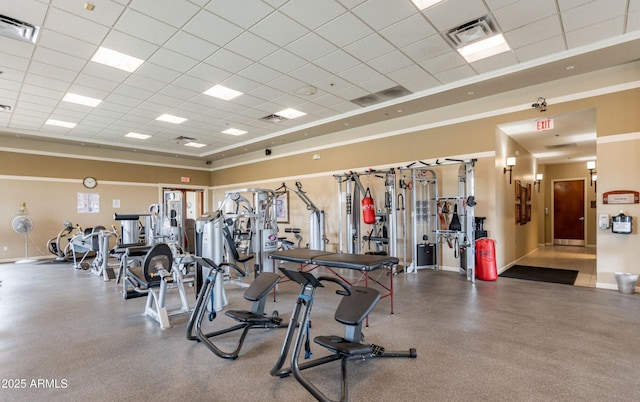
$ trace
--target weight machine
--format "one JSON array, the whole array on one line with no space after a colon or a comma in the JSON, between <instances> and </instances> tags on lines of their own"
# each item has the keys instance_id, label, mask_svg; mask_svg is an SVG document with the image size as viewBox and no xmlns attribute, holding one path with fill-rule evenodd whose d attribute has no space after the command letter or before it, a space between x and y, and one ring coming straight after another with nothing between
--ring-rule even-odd
<instances>
[{"instance_id":1,"label":"weight machine","mask_svg":"<svg viewBox=\"0 0 640 402\"><path fill-rule=\"evenodd\" d=\"M397 256L397 215L396 172L394 168L387 170L380 170L370 169L362 173L350 172L339 175L334 175L337 185L338 202L339 252L362 254L362 242L373 242L375 246L375 251L368 251L373 254L386 254L392 256ZM367 185L371 178L383 179L385 191L384 200L384 207L375 209L375 221L370 221L371 229L367 235L361 235L363 218L366 211L362 207L362 200L368 198L366 208L375 208L372 204L372 197L366 197L369 187L365 188L361 180L363 176L367 179Z\"/></svg>"},{"instance_id":2,"label":"weight machine","mask_svg":"<svg viewBox=\"0 0 640 402\"><path fill-rule=\"evenodd\" d=\"M324 251L326 243L328 243L325 233L325 218L324 211L317 208L304 191L302 191L302 185L300 181L296 181L295 185L295 189L288 186L283 182L281 186L274 191L279 195L280 195L290 191L294 193L305 203L307 210L311 211L309 218L309 241L308 248L314 250L319 250Z\"/></svg>"}]
</instances>

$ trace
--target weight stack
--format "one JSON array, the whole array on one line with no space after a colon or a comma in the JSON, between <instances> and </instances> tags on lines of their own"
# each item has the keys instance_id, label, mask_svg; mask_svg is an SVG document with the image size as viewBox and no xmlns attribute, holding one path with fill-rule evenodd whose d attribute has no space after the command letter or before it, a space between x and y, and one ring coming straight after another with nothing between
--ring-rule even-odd
<instances>
[{"instance_id":1,"label":"weight stack","mask_svg":"<svg viewBox=\"0 0 640 402\"><path fill-rule=\"evenodd\" d=\"M417 266L432 266L437 264L435 253L435 244L429 243L417 244Z\"/></svg>"}]
</instances>

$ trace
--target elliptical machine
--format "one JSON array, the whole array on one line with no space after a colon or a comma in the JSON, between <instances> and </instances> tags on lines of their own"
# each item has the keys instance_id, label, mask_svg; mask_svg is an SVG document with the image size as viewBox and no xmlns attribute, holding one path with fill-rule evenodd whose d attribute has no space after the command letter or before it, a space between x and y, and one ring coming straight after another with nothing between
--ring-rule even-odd
<instances>
[{"instance_id":1,"label":"elliptical machine","mask_svg":"<svg viewBox=\"0 0 640 402\"><path fill-rule=\"evenodd\" d=\"M64 225L63 229L59 231L56 237L50 239L47 243L47 248L49 252L56 256L56 261L66 261L69 257L68 253L69 249L69 242L73 235L72 234L75 228L73 224L69 221L64 221L63 224ZM67 239L67 244L63 246L62 244L64 239Z\"/></svg>"}]
</instances>

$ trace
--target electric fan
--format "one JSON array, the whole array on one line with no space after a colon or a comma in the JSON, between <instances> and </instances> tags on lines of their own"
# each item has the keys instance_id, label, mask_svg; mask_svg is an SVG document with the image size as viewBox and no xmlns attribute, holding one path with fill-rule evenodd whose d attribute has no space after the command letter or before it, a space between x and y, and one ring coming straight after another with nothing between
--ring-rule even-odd
<instances>
[{"instance_id":1,"label":"electric fan","mask_svg":"<svg viewBox=\"0 0 640 402\"><path fill-rule=\"evenodd\" d=\"M24 234L25 240L25 259L16 261L16 263L28 263L35 262L35 260L30 260L28 256L28 237L29 233L33 230L33 221L27 216L22 215L14 218L12 222L12 227L15 232L20 234Z\"/></svg>"}]
</instances>

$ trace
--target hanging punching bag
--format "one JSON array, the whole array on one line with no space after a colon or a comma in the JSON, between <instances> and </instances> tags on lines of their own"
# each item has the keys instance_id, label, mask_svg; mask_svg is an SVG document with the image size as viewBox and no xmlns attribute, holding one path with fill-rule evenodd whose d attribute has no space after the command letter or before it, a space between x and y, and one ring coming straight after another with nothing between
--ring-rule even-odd
<instances>
[{"instance_id":1,"label":"hanging punching bag","mask_svg":"<svg viewBox=\"0 0 640 402\"><path fill-rule=\"evenodd\" d=\"M364 196L361 202L362 208L363 221L367 224L371 224L375 223L376 219L375 214L375 210L373 198L371 196L370 190L371 189L367 188Z\"/></svg>"}]
</instances>

